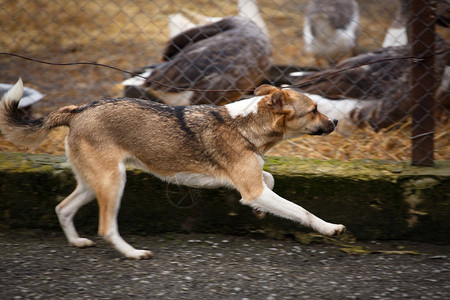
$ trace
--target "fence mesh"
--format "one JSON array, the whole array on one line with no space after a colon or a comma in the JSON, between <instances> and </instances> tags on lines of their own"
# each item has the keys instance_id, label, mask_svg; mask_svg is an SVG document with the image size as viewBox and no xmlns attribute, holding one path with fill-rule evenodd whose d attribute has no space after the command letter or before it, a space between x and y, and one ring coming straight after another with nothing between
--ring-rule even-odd
<instances>
[{"instance_id":1,"label":"fence mesh","mask_svg":"<svg viewBox=\"0 0 450 300\"><path fill-rule=\"evenodd\" d=\"M21 76L26 87L39 91L45 97L23 111L31 117L39 117L58 107L70 104L82 104L101 98L130 95L168 102L185 89L228 90L240 90L240 93L215 93L211 98L201 91L182 96L194 104L201 98L203 103L219 99L220 104L245 96L259 84L290 85L306 93L319 103L319 109L338 118L340 122L338 131L326 137L307 136L281 143L268 153L272 155L309 157L323 159L366 159L411 160L411 122L409 116L415 105L410 100L410 79L409 67L412 62L408 46L401 28L408 25L410 14L409 1L324 1L314 8L308 1L276 0L207 1L147 0L86 0L76 1L54 0L5 0L0 7L0 43L2 51L57 63L82 62L94 62L136 72L145 70L150 65L156 81L169 83L171 90L167 86L133 87L122 84L130 75L110 68L89 65L53 66L0 54L0 83L12 84ZM438 88L433 92L436 103L435 108L434 157L440 160L450 160L449 91L450 71L448 67L449 29L438 25L435 47L435 78ZM234 31L242 35L230 36L229 44L212 43L213 56L202 52L190 57L191 63L186 69L177 65L165 69L160 65L172 63L190 47L207 47L208 34L198 28L209 28L209 35ZM55 130L46 141L33 151L40 153L64 154L64 138L68 129ZM440 24L448 27L449 5L447 1L438 1L436 12ZM258 14L264 22L255 21L257 28L245 35L253 25L240 18L233 26L227 17L245 15L255 20ZM7 142L0 134L0 151L29 151ZM184 39L171 39L184 30L190 30ZM337 4L339 8L331 8L327 2Z\"/></svg>"}]
</instances>

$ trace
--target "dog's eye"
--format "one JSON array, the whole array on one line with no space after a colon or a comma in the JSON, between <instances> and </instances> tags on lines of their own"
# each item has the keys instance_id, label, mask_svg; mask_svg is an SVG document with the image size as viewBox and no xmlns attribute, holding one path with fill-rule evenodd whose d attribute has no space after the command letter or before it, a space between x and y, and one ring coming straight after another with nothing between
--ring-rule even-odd
<instances>
[{"instance_id":1,"label":"dog's eye","mask_svg":"<svg viewBox=\"0 0 450 300\"><path fill-rule=\"evenodd\" d=\"M317 110L318 112L317 107L315 107L312 111L313 114L316 115L317 115Z\"/></svg>"}]
</instances>

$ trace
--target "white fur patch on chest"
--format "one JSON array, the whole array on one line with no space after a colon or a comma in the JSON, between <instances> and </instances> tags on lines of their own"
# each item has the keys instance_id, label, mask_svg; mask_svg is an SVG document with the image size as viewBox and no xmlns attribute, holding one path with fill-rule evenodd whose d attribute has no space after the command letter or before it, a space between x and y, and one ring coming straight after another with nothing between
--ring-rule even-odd
<instances>
[{"instance_id":1,"label":"white fur patch on chest","mask_svg":"<svg viewBox=\"0 0 450 300\"><path fill-rule=\"evenodd\" d=\"M265 96L256 96L258 97L253 97L251 98L238 101L225 105L226 109L227 107L228 112L232 118L235 118L239 116L244 117L250 114L256 114L258 111L258 105L259 101Z\"/></svg>"}]
</instances>

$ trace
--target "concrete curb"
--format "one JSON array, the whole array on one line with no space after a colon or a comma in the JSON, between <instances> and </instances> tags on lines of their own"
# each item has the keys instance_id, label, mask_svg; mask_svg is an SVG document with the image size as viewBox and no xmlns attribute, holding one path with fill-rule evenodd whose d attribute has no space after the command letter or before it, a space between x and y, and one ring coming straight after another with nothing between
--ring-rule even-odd
<instances>
[{"instance_id":1,"label":"concrete curb","mask_svg":"<svg viewBox=\"0 0 450 300\"><path fill-rule=\"evenodd\" d=\"M354 236L361 239L407 239L432 242L450 243L450 162L437 162L435 167L415 167L405 163L364 160L348 162L311 160L307 159L266 157L265 169L275 176L275 191L283 197L299 204L327 221L345 224ZM119 226L122 233L152 234L166 232L186 232L240 234L258 234L278 238L292 236L301 239L301 232L308 231L294 222L271 216L259 220L251 213L251 209L240 204L238 192L226 189L204 190L190 189L167 184L139 170L129 169L127 173L127 183L119 218ZM9 228L36 228L57 230L59 226L54 211L54 206L73 190L75 183L70 167L64 157L45 155L33 155L21 153L0 153L0 225ZM79 211L75 222L82 231L95 232L98 220L96 203L92 203Z\"/></svg>"}]
</instances>

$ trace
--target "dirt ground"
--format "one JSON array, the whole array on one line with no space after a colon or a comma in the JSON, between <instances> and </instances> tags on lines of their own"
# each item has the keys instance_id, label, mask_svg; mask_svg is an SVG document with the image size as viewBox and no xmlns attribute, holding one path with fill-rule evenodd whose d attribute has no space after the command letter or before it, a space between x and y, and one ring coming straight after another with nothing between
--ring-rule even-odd
<instances>
[{"instance_id":1,"label":"dirt ground","mask_svg":"<svg viewBox=\"0 0 450 300\"><path fill-rule=\"evenodd\" d=\"M0 294L2 299L201 299L396 299L450 299L450 249L446 246L397 241L358 243L354 247L376 250L369 254L349 254L343 251L341 246L322 243L304 245L288 240L279 241L220 235L200 235L126 236L127 240L137 247L151 249L156 256L151 260L135 261L122 258L102 241L97 239L97 247L85 249L77 249L69 247L61 233L43 233L14 231L0 233L0 249L2 256L0 263Z\"/></svg>"},{"instance_id":2,"label":"dirt ground","mask_svg":"<svg viewBox=\"0 0 450 300\"><path fill-rule=\"evenodd\" d=\"M232 2L197 0L188 2L180 0L135 0L97 1L85 0L74 2L62 0L42 1L8 0L3 2L0 12L0 46L2 50L53 62L91 61L130 70L158 61L168 38L167 15L186 9L210 16L224 16L237 14L237 6ZM37 89L47 96L33 107L33 116L40 116L58 107L69 104L80 104L101 98L123 96L123 88L119 84L127 75L111 69L92 66L51 66L0 55L0 82L13 83L21 76L26 86ZM354 129L334 133L327 137L306 137L292 141L284 142L271 151L270 155L297 156L324 159L334 158L343 160L375 158L393 160L409 160L411 156L410 124L406 123L393 130L375 133L369 129ZM273 46L273 60L275 64L313 66L313 58L304 52L302 36L303 14L306 1L258 0L260 8L269 29ZM359 53L379 48L385 33L393 18L397 5L396 1L376 1L360 0L361 30L357 49ZM437 125L435 133L435 159L450 160L450 123L446 120ZM63 140L67 131L62 129L55 132L38 148L32 152L38 153L64 154ZM15 147L0 136L0 151L28 151L28 149ZM450 36L449 30L439 29L439 33L449 40Z\"/></svg>"}]
</instances>

